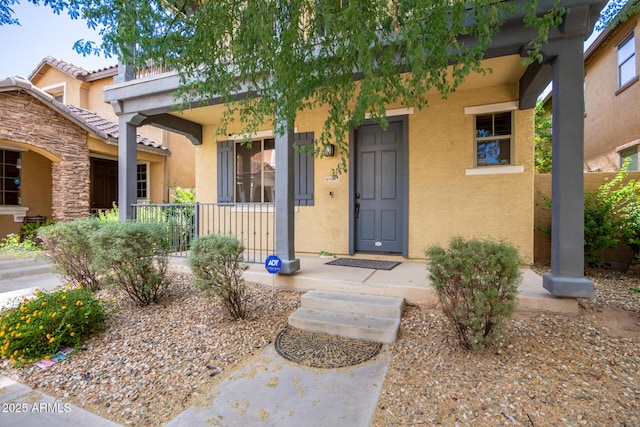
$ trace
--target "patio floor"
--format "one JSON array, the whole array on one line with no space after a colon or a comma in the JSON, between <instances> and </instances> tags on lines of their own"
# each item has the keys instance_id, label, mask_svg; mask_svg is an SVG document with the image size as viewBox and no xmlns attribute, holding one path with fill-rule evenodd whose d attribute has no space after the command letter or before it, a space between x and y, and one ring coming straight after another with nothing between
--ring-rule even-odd
<instances>
[{"instance_id":1,"label":"patio floor","mask_svg":"<svg viewBox=\"0 0 640 427\"><path fill-rule=\"evenodd\" d=\"M301 270L291 275L268 274L263 264L250 264L244 275L245 280L279 288L306 291L311 289L403 297L407 301L415 304L436 305L438 301L435 292L430 285L425 262L385 256L385 260L401 261L401 264L391 270L378 270L341 266L327 265L332 259L300 255ZM542 287L542 277L529 269L523 268L522 282L519 288L518 310L541 310L566 313L578 313L578 303L576 299L555 297ZM188 270L185 258L172 257L171 262L175 267Z\"/></svg>"}]
</instances>

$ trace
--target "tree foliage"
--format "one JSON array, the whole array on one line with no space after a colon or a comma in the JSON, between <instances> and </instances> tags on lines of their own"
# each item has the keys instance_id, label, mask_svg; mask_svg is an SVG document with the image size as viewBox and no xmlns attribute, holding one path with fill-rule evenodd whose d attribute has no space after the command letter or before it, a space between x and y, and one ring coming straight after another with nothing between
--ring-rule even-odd
<instances>
[{"instance_id":1,"label":"tree foliage","mask_svg":"<svg viewBox=\"0 0 640 427\"><path fill-rule=\"evenodd\" d=\"M139 66L161 66L179 70L182 88L177 95L177 102L185 106L202 99L221 98L227 108L217 133L224 135L229 122L239 121L248 134L267 123L280 134L293 125L299 111L323 105L328 109L316 153L327 143L335 143L347 154L346 131L361 124L368 115L386 127L385 109L396 102L420 108L428 104L424 94L432 90L447 98L471 73L487 73L481 63L487 48L505 20L517 12L525 13L524 24L538 31L529 47L531 60L540 59L539 48L546 41L549 28L559 25L565 9L556 6L545 14L537 15L538 1L524 2L520 12L516 2L477 0L470 2L459 0L372 0L368 1L336 0L43 0L56 11L67 8L72 16L82 16L91 28L99 29L104 41L100 45L82 40L76 44L76 49L86 54L98 51L119 55L123 63ZM338 171L346 169L346 158L342 156Z\"/></svg>"},{"instance_id":2,"label":"tree foliage","mask_svg":"<svg viewBox=\"0 0 640 427\"><path fill-rule=\"evenodd\" d=\"M551 132L552 120L545 110L542 101L540 100L536 103L534 127L535 131L535 170L539 173L550 173L552 170L552 145Z\"/></svg>"}]
</instances>

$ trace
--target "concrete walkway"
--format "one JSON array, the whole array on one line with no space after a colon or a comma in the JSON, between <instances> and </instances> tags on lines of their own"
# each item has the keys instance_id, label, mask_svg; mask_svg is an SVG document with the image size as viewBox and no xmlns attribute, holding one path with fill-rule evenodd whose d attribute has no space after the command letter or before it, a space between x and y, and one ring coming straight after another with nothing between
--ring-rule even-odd
<instances>
[{"instance_id":1,"label":"concrete walkway","mask_svg":"<svg viewBox=\"0 0 640 427\"><path fill-rule=\"evenodd\" d=\"M375 359L357 366L339 369L316 369L299 366L283 359L271 345L228 376L204 399L166 424L171 427L184 426L248 426L252 425L275 426L370 426L390 360L386 347ZM428 283L426 268L424 262L404 262L391 271L372 270L324 265L329 260L305 256L301 261L303 270L291 276L274 276L267 273L263 265L251 265L244 278L249 281L299 290L314 289L356 292L405 297L413 303L436 304L436 298ZM75 406L33 390L4 376L0 377L0 426L23 425L33 427L116 426L120 425ZM523 270L523 283L520 288L519 309L540 309L564 312L577 312L577 300L555 298L542 288L542 278L529 270ZM27 294L35 288L48 289L62 283L56 273L26 277L23 289L16 289L15 284L0 280L0 302L17 293ZM184 259L173 258L171 262L174 269L187 269Z\"/></svg>"}]
</instances>

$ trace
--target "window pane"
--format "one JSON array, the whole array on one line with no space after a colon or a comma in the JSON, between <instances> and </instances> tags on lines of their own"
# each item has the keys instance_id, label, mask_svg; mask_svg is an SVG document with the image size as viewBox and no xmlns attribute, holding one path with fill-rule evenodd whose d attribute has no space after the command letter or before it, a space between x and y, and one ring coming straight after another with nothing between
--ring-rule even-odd
<instances>
[{"instance_id":1,"label":"window pane","mask_svg":"<svg viewBox=\"0 0 640 427\"><path fill-rule=\"evenodd\" d=\"M264 191L263 202L275 202L275 172L276 168L275 147L275 139L264 140L264 160L263 164L264 182Z\"/></svg>"},{"instance_id":2,"label":"window pane","mask_svg":"<svg viewBox=\"0 0 640 427\"><path fill-rule=\"evenodd\" d=\"M20 205L20 187L21 183L20 176L20 169L18 169L17 164L20 158L20 153L18 152L6 150L0 150L0 204L9 205Z\"/></svg>"},{"instance_id":3,"label":"window pane","mask_svg":"<svg viewBox=\"0 0 640 427\"><path fill-rule=\"evenodd\" d=\"M5 192L5 197L4 204L7 205L19 205L19 192Z\"/></svg>"},{"instance_id":4,"label":"window pane","mask_svg":"<svg viewBox=\"0 0 640 427\"><path fill-rule=\"evenodd\" d=\"M236 144L236 202L260 202L261 180L261 167L262 161L261 144L259 141L255 141L250 144L240 143Z\"/></svg>"},{"instance_id":5,"label":"window pane","mask_svg":"<svg viewBox=\"0 0 640 427\"><path fill-rule=\"evenodd\" d=\"M493 135L511 135L511 113L509 112L504 113L494 114L494 131Z\"/></svg>"},{"instance_id":6,"label":"window pane","mask_svg":"<svg viewBox=\"0 0 640 427\"><path fill-rule=\"evenodd\" d=\"M628 149L624 150L619 153L620 157L620 166L622 166L626 158L630 158L629 171L638 171L638 147L633 147Z\"/></svg>"},{"instance_id":7,"label":"window pane","mask_svg":"<svg viewBox=\"0 0 640 427\"><path fill-rule=\"evenodd\" d=\"M619 67L620 77L620 86L622 86L626 83L633 79L636 75L635 56L634 56Z\"/></svg>"},{"instance_id":8,"label":"window pane","mask_svg":"<svg viewBox=\"0 0 640 427\"><path fill-rule=\"evenodd\" d=\"M146 164L138 164L137 167L137 197L142 199L147 198L147 169Z\"/></svg>"},{"instance_id":9,"label":"window pane","mask_svg":"<svg viewBox=\"0 0 640 427\"><path fill-rule=\"evenodd\" d=\"M621 44L618 48L618 65L620 65L633 55L635 54L635 37L631 36L628 40Z\"/></svg>"},{"instance_id":10,"label":"window pane","mask_svg":"<svg viewBox=\"0 0 640 427\"><path fill-rule=\"evenodd\" d=\"M506 165L510 164L510 146L511 142L510 138L505 138L505 139L482 141L477 142L477 166L498 165Z\"/></svg>"},{"instance_id":11,"label":"window pane","mask_svg":"<svg viewBox=\"0 0 640 427\"><path fill-rule=\"evenodd\" d=\"M476 116L476 136L480 138L493 136L493 117L492 113L487 115L480 115Z\"/></svg>"},{"instance_id":12,"label":"window pane","mask_svg":"<svg viewBox=\"0 0 640 427\"><path fill-rule=\"evenodd\" d=\"M7 164L11 164L15 165L20 155L20 153L19 152L11 151L5 151L5 161L3 161Z\"/></svg>"}]
</instances>

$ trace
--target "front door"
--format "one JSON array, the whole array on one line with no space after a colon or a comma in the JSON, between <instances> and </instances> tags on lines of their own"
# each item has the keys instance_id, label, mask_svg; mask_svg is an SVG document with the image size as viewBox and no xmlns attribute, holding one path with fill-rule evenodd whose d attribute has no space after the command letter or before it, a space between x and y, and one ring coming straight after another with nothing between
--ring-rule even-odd
<instances>
[{"instance_id":1,"label":"front door","mask_svg":"<svg viewBox=\"0 0 640 427\"><path fill-rule=\"evenodd\" d=\"M91 209L111 209L114 203L117 203L118 191L118 161L95 158L91 158Z\"/></svg>"},{"instance_id":2,"label":"front door","mask_svg":"<svg viewBox=\"0 0 640 427\"><path fill-rule=\"evenodd\" d=\"M357 128L355 140L356 159L355 200L355 235L354 242L356 251L402 253L404 248L404 229L403 224L405 220L404 203L405 185L404 178L404 139L402 122L391 122L385 131L378 125L365 125Z\"/></svg>"}]
</instances>

